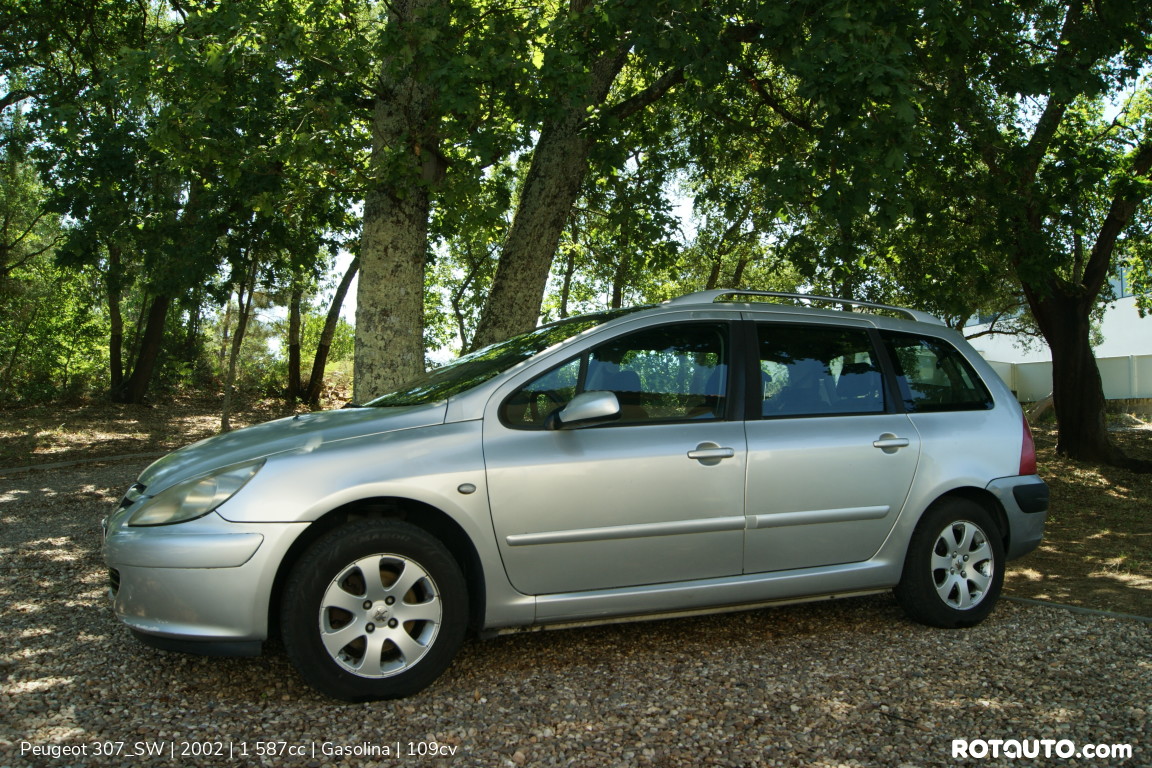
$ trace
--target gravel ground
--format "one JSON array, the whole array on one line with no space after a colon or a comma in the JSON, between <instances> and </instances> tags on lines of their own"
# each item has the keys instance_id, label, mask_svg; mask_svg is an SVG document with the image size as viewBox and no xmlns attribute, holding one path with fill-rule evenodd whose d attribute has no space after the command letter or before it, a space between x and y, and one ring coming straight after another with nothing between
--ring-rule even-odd
<instances>
[{"instance_id":1,"label":"gravel ground","mask_svg":"<svg viewBox=\"0 0 1152 768\"><path fill-rule=\"evenodd\" d=\"M518 635L468 644L447 674L432 688L409 700L361 705L336 704L305 687L276 647L257 659L211 659L158 652L134 642L107 607L97 523L141 468L139 459L0 476L0 766L139 765L763 766L1152 765L1152 625L1004 601L981 627L963 631L934 630L911 624L888 596L709 617ZM1074 746L1128 744L1133 752L1128 759L991 758L953 759L952 739L1067 740Z\"/></svg>"}]
</instances>

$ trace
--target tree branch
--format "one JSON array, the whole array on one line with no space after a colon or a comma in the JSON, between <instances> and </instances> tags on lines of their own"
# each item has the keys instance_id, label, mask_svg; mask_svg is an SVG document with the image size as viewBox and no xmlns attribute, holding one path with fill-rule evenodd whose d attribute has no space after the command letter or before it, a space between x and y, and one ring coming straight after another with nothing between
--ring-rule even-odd
<instances>
[{"instance_id":1,"label":"tree branch","mask_svg":"<svg viewBox=\"0 0 1152 768\"><path fill-rule=\"evenodd\" d=\"M1109 211L1092 248L1084 273L1083 284L1087 294L1095 298L1101 290L1109 272L1116 243L1121 233L1131 221L1137 209L1147 196L1145 185L1137 183L1123 184L1113 199ZM1152 140L1142 144L1134 156L1131 171L1132 176L1148 178L1152 169Z\"/></svg>"},{"instance_id":2,"label":"tree branch","mask_svg":"<svg viewBox=\"0 0 1152 768\"><path fill-rule=\"evenodd\" d=\"M739 68L741 73L761 101L780 117L807 133L812 134L815 129L811 121L798 115L787 107L783 103L758 76L745 65L740 63Z\"/></svg>"},{"instance_id":3,"label":"tree branch","mask_svg":"<svg viewBox=\"0 0 1152 768\"><path fill-rule=\"evenodd\" d=\"M0 97L0 113L9 107L14 105L33 96L33 92L24 90L15 90L7 93Z\"/></svg>"},{"instance_id":4,"label":"tree branch","mask_svg":"<svg viewBox=\"0 0 1152 768\"><path fill-rule=\"evenodd\" d=\"M642 91L623 101L605 110L603 114L610 118L622 121L626 120L657 101L670 91L675 86L685 81L684 68L679 67L667 72Z\"/></svg>"},{"instance_id":5,"label":"tree branch","mask_svg":"<svg viewBox=\"0 0 1152 768\"><path fill-rule=\"evenodd\" d=\"M1019 178L1030 181L1034 178L1043 159L1047 152L1074 97L1051 94L1041 115L1032 136L1024 149L1024 159L1023 173ZM1060 46L1052 62L1054 68L1063 64L1062 60L1072 59L1080 54L1072 40L1073 33L1083 16L1083 3L1074 3L1069 9L1060 34Z\"/></svg>"}]
</instances>

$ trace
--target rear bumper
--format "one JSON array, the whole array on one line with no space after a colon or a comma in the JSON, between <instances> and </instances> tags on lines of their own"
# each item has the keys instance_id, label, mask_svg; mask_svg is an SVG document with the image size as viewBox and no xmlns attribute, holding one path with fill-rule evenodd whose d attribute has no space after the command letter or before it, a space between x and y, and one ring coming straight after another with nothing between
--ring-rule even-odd
<instances>
[{"instance_id":1,"label":"rear bumper","mask_svg":"<svg viewBox=\"0 0 1152 768\"><path fill-rule=\"evenodd\" d=\"M1008 536L1006 555L1008 559L1018 558L1034 550L1043 539L1043 528L1047 517L1049 493L1046 483L1036 475L1001 478L993 481L986 488L996 496L1005 512L1008 526Z\"/></svg>"}]
</instances>

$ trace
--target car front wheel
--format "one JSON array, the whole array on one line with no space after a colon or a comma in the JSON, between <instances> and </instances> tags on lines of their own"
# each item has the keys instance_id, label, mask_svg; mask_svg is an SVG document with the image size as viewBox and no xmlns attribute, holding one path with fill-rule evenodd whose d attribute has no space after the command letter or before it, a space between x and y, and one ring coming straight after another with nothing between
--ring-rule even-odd
<instances>
[{"instance_id":1,"label":"car front wheel","mask_svg":"<svg viewBox=\"0 0 1152 768\"><path fill-rule=\"evenodd\" d=\"M292 569L282 596L281 631L287 655L307 682L329 696L351 702L407 697L427 687L446 669L462 643L467 626L468 596L460 568L446 548L434 536L402 520L361 520L341 526L319 539Z\"/></svg>"},{"instance_id":2,"label":"car front wheel","mask_svg":"<svg viewBox=\"0 0 1152 768\"><path fill-rule=\"evenodd\" d=\"M937 503L926 512L911 538L901 580L894 591L899 603L911 618L927 625L948 628L970 627L983 621L993 609L1001 591L1004 575L1004 547L994 520L984 508L967 499L951 498Z\"/></svg>"}]
</instances>

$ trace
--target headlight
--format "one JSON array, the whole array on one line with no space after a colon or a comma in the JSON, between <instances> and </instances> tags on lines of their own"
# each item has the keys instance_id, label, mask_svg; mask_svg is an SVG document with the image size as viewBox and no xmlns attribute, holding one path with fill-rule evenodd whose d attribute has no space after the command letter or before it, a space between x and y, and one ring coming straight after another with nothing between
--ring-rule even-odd
<instances>
[{"instance_id":1,"label":"headlight","mask_svg":"<svg viewBox=\"0 0 1152 768\"><path fill-rule=\"evenodd\" d=\"M157 526L185 522L207 515L236 494L257 472L265 463L261 460L219 469L213 472L183 481L161 492L149 500L145 501L139 510L132 514L128 522L129 526Z\"/></svg>"}]
</instances>

